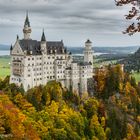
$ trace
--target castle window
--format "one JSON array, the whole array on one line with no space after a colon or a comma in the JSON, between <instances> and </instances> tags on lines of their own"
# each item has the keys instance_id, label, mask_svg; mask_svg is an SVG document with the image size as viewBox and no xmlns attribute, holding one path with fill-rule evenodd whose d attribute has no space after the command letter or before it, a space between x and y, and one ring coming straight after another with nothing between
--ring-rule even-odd
<instances>
[{"instance_id":1,"label":"castle window","mask_svg":"<svg viewBox=\"0 0 140 140\"><path fill-rule=\"evenodd\" d=\"M47 58L50 59L50 57Z\"/></svg>"},{"instance_id":2,"label":"castle window","mask_svg":"<svg viewBox=\"0 0 140 140\"><path fill-rule=\"evenodd\" d=\"M30 75L27 76L30 77Z\"/></svg>"},{"instance_id":3,"label":"castle window","mask_svg":"<svg viewBox=\"0 0 140 140\"><path fill-rule=\"evenodd\" d=\"M31 59L34 60L34 58Z\"/></svg>"},{"instance_id":4,"label":"castle window","mask_svg":"<svg viewBox=\"0 0 140 140\"><path fill-rule=\"evenodd\" d=\"M27 59L30 60L30 58Z\"/></svg>"}]
</instances>

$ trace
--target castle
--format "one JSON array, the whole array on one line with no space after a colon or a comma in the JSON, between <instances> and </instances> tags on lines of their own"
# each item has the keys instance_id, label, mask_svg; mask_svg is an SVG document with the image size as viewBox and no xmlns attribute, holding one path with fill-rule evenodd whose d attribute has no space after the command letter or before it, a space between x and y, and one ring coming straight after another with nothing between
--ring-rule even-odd
<instances>
[{"instance_id":1,"label":"castle","mask_svg":"<svg viewBox=\"0 0 140 140\"><path fill-rule=\"evenodd\" d=\"M18 36L15 43L12 47L12 44L10 49L11 61L11 70L10 83L14 83L19 86L22 85L25 91L36 86L43 85L44 85L48 82L54 80L59 82L63 85L62 86L77 92L78 93L86 93L88 89L88 80L92 78L93 76L93 58L92 43L89 39L85 43L84 52L84 61L79 63L80 62L74 62L73 59L72 55L64 46L64 45L63 41L47 41L45 36L44 29L42 35L42 36L40 41L34 40L31 39L31 34L32 30L30 24L29 18L27 13L26 17L23 30L24 38L20 40Z\"/></svg>"}]
</instances>

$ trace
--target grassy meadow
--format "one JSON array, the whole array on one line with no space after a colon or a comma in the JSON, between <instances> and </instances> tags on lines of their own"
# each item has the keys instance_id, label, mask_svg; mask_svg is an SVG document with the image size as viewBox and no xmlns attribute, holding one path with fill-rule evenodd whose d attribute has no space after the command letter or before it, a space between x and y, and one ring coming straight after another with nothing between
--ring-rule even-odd
<instances>
[{"instance_id":1,"label":"grassy meadow","mask_svg":"<svg viewBox=\"0 0 140 140\"><path fill-rule=\"evenodd\" d=\"M6 77L8 75L10 75L10 57L8 56L0 56L0 78L2 78L2 79Z\"/></svg>"},{"instance_id":2,"label":"grassy meadow","mask_svg":"<svg viewBox=\"0 0 140 140\"><path fill-rule=\"evenodd\" d=\"M135 76L136 81L139 82L140 82L140 73L136 72L135 71L132 75L134 78Z\"/></svg>"}]
</instances>

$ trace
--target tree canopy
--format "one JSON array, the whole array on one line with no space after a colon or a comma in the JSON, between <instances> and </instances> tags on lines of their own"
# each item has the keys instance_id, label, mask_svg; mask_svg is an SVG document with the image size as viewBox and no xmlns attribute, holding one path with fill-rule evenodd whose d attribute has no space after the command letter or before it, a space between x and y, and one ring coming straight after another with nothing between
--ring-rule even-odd
<instances>
[{"instance_id":1,"label":"tree canopy","mask_svg":"<svg viewBox=\"0 0 140 140\"><path fill-rule=\"evenodd\" d=\"M122 139L131 140L140 140L140 126L139 128L140 120L140 89L132 78L127 74L122 71L120 66L112 66L114 67L108 66L102 71L100 70L96 71L94 79L96 84L95 85L95 90L94 97L82 98L79 97L74 93L63 88L59 82L53 81L46 84L48 85L31 88L25 95L21 87L17 87L16 85L8 83L8 77L4 80L0 80L0 139L24 139L33 140L31 139L40 140L38 139L47 140L113 140L118 140Z\"/></svg>"}]
</instances>

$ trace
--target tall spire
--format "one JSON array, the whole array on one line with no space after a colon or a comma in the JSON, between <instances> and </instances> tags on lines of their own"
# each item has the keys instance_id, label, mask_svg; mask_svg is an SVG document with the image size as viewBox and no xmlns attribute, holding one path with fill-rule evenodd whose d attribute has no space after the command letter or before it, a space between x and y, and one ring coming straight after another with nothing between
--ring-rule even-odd
<instances>
[{"instance_id":1,"label":"tall spire","mask_svg":"<svg viewBox=\"0 0 140 140\"><path fill-rule=\"evenodd\" d=\"M30 39L31 32L32 32L29 19L28 14L28 10L26 13L26 18L25 19L23 31L24 35L24 39L27 39L25 40Z\"/></svg>"},{"instance_id":2,"label":"tall spire","mask_svg":"<svg viewBox=\"0 0 140 140\"><path fill-rule=\"evenodd\" d=\"M11 43L10 51L14 50L13 49L13 47Z\"/></svg>"},{"instance_id":3,"label":"tall spire","mask_svg":"<svg viewBox=\"0 0 140 140\"><path fill-rule=\"evenodd\" d=\"M17 42L19 39L19 37L17 33Z\"/></svg>"},{"instance_id":4,"label":"tall spire","mask_svg":"<svg viewBox=\"0 0 140 140\"><path fill-rule=\"evenodd\" d=\"M26 11L26 20L25 18L24 28L26 26L30 27L30 23L28 15L28 11Z\"/></svg>"},{"instance_id":5,"label":"tall spire","mask_svg":"<svg viewBox=\"0 0 140 140\"><path fill-rule=\"evenodd\" d=\"M42 41L46 41L45 33L44 32L44 28L43 30L41 40Z\"/></svg>"}]
</instances>

